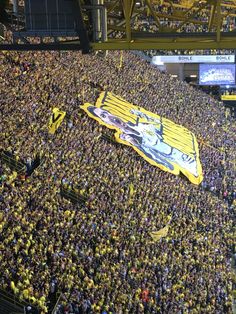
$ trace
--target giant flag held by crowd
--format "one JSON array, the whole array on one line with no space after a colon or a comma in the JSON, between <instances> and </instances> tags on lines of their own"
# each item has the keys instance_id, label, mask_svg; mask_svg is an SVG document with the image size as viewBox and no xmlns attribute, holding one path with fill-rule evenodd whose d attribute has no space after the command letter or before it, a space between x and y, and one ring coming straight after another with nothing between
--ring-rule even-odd
<instances>
[{"instance_id":1,"label":"giant flag held by crowd","mask_svg":"<svg viewBox=\"0 0 236 314\"><path fill-rule=\"evenodd\" d=\"M95 105L96 106L86 103L80 107L92 118L109 128L116 130L115 137L117 142L133 147L141 156L151 164L176 175L183 173L193 184L200 184L203 178L201 165L199 157L198 143L194 134L184 127L158 115L148 111L138 106L134 105L115 95L109 92L102 92Z\"/></svg>"},{"instance_id":2,"label":"giant flag held by crowd","mask_svg":"<svg viewBox=\"0 0 236 314\"><path fill-rule=\"evenodd\" d=\"M62 122L66 114L66 112L65 111L61 111L57 108L56 107L52 110L53 112L51 118L50 116L49 127L49 133L53 135L58 128Z\"/></svg>"}]
</instances>

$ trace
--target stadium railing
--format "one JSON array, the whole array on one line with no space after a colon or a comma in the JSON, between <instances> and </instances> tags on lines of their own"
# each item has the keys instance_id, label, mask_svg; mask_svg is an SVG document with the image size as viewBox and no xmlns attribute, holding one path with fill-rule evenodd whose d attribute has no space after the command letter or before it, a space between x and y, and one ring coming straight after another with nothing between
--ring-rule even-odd
<instances>
[{"instance_id":1,"label":"stadium railing","mask_svg":"<svg viewBox=\"0 0 236 314\"><path fill-rule=\"evenodd\" d=\"M26 166L21 160L17 160L15 156L12 153L5 151L2 150L0 153L0 159L1 159L3 163L7 164L7 165L11 170L15 171L20 174L25 174L26 172Z\"/></svg>"},{"instance_id":2,"label":"stadium railing","mask_svg":"<svg viewBox=\"0 0 236 314\"><path fill-rule=\"evenodd\" d=\"M33 313L38 314L40 313L40 311L38 307L29 303L29 302L23 300L19 300L17 296L1 288L0 289L0 312L1 314L5 314L4 309L4 303L1 309L1 302L5 301L9 306L7 314L21 314L26 313L26 308L29 306L34 310ZM12 306L11 308L10 310L10 306Z\"/></svg>"},{"instance_id":3,"label":"stadium railing","mask_svg":"<svg viewBox=\"0 0 236 314\"><path fill-rule=\"evenodd\" d=\"M57 301L54 307L51 312L51 314L56 314L58 309L58 307L62 298L62 293L60 293L59 298L58 296Z\"/></svg>"}]
</instances>

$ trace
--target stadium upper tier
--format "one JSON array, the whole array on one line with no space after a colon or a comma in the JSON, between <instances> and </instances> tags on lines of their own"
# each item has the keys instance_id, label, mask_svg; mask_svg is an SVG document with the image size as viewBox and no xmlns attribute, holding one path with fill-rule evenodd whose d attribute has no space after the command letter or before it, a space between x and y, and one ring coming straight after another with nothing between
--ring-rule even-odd
<instances>
[{"instance_id":1,"label":"stadium upper tier","mask_svg":"<svg viewBox=\"0 0 236 314\"><path fill-rule=\"evenodd\" d=\"M125 52L121 64L119 52L108 53L104 58L94 54L86 55L76 52L30 52L24 53L6 52L0 54L1 79L0 84L0 148L31 166L35 155L44 155L45 160L30 177L13 173L1 161L0 168L0 286L13 292L19 297L39 307L43 313L47 313L47 299L57 291L63 293L57 313L201 313L231 313L234 277L231 273L231 255L234 242L233 232L235 209L235 174L236 144L235 121L225 114L222 104L205 94L157 70L136 56ZM165 172L151 165L129 147L107 140L112 133L89 117L79 106L85 103L95 103L101 90L108 91L187 128L197 136L204 175L202 186L195 186L183 177ZM85 206L74 204L59 195L61 184L66 188L88 197ZM66 112L66 116L55 134L49 134L49 121L54 107ZM151 234L161 229L164 238L153 241Z\"/></svg>"},{"instance_id":2,"label":"stadium upper tier","mask_svg":"<svg viewBox=\"0 0 236 314\"><path fill-rule=\"evenodd\" d=\"M185 49L236 49L235 27L236 7L235 2L217 0L199 1L165 1L143 0L138 1L132 0L120 1L90 0L65 2L60 0L47 1L45 6L41 6L37 0L25 0L24 8L18 9L17 0L13 0L14 5L7 8L6 13L14 13L2 15L2 19L6 25L10 25L13 32L14 43L18 42L18 45L2 46L2 49L47 49L76 50L81 49L88 53L90 49L101 50L117 50L124 49L139 50L162 49L166 50ZM29 37L33 38L38 37L45 38L51 37L51 42L30 42ZM64 37L63 42L60 40Z\"/></svg>"}]
</instances>

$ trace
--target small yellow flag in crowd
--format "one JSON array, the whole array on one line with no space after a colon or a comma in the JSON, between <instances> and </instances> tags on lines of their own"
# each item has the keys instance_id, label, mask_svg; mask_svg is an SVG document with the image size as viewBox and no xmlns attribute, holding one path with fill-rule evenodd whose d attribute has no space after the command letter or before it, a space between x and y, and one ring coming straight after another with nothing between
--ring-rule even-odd
<instances>
[{"instance_id":1,"label":"small yellow flag in crowd","mask_svg":"<svg viewBox=\"0 0 236 314\"><path fill-rule=\"evenodd\" d=\"M129 188L130 193L130 197L132 197L134 193L134 187L133 183L130 183Z\"/></svg>"},{"instance_id":2,"label":"small yellow flag in crowd","mask_svg":"<svg viewBox=\"0 0 236 314\"><path fill-rule=\"evenodd\" d=\"M10 184L16 179L18 174L16 173L18 172L14 171L13 172L8 178L8 179L7 183Z\"/></svg>"},{"instance_id":3,"label":"small yellow flag in crowd","mask_svg":"<svg viewBox=\"0 0 236 314\"><path fill-rule=\"evenodd\" d=\"M53 113L51 117L50 116L49 129L49 133L53 135L58 128L62 122L66 114L66 112L64 111L60 111L57 107L53 108Z\"/></svg>"},{"instance_id":4,"label":"small yellow flag in crowd","mask_svg":"<svg viewBox=\"0 0 236 314\"><path fill-rule=\"evenodd\" d=\"M129 188L129 202L128 200L129 205L132 205L133 203L133 197L135 190L134 192L134 187L133 183L130 183Z\"/></svg>"},{"instance_id":5,"label":"small yellow flag in crowd","mask_svg":"<svg viewBox=\"0 0 236 314\"><path fill-rule=\"evenodd\" d=\"M157 231L154 231L150 232L150 236L151 236L154 242L155 242L159 241L162 237L166 237L168 233L169 229L169 227L172 217L172 215L168 215L166 218L166 226L163 228Z\"/></svg>"},{"instance_id":6,"label":"small yellow flag in crowd","mask_svg":"<svg viewBox=\"0 0 236 314\"><path fill-rule=\"evenodd\" d=\"M168 233L169 227L169 225L166 226L158 231L154 231L150 233L151 238L152 236L153 241L157 242L158 241L163 237L166 237Z\"/></svg>"}]
</instances>

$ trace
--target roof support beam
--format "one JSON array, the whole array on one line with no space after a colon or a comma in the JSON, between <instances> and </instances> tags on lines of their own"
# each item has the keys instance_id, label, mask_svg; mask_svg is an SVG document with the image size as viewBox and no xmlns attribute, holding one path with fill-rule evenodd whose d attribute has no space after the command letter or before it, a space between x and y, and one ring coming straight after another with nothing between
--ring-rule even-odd
<instances>
[{"instance_id":1,"label":"roof support beam","mask_svg":"<svg viewBox=\"0 0 236 314\"><path fill-rule=\"evenodd\" d=\"M204 41L196 42L192 37L192 41L186 41L166 42L162 42L134 41L130 42L124 41L115 42L97 43L92 44L92 48L95 50L149 50L153 49L160 50L194 50L217 49L236 49L236 39L228 41L222 40L218 42L215 40Z\"/></svg>"},{"instance_id":2,"label":"roof support beam","mask_svg":"<svg viewBox=\"0 0 236 314\"><path fill-rule=\"evenodd\" d=\"M156 16L159 18L165 18L169 20L180 21L186 21L186 17L182 16L174 15L175 14L171 15L170 15L163 13L156 13ZM206 22L194 20L190 20L187 22L192 23L199 25L202 25L208 23Z\"/></svg>"},{"instance_id":3,"label":"roof support beam","mask_svg":"<svg viewBox=\"0 0 236 314\"><path fill-rule=\"evenodd\" d=\"M128 42L132 41L131 40L131 19L132 13L134 6L134 0L124 0L122 1L123 5L123 9L126 23L126 37Z\"/></svg>"},{"instance_id":4,"label":"roof support beam","mask_svg":"<svg viewBox=\"0 0 236 314\"><path fill-rule=\"evenodd\" d=\"M211 35L199 36L194 36L194 34L189 34L188 37L178 37L174 38L175 34L171 37L167 36L158 37L154 38L134 38L135 33L133 33L133 41L128 41L124 39L111 39L106 42L102 43L95 42L90 44L93 50L148 50L152 49L161 50L194 50L217 49L236 49L236 36L231 33L233 35L231 36L222 33L218 42L217 43L216 37L216 33L211 33ZM22 51L31 50L70 50L74 51L81 50L82 48L79 41L71 41L67 42L65 41L63 42L52 43L32 44L0 44L0 50L18 50Z\"/></svg>"},{"instance_id":5,"label":"roof support beam","mask_svg":"<svg viewBox=\"0 0 236 314\"><path fill-rule=\"evenodd\" d=\"M211 31L212 29L215 17L216 7L216 3L214 3L211 7L210 17L209 20L208 27L208 31Z\"/></svg>"},{"instance_id":6,"label":"roof support beam","mask_svg":"<svg viewBox=\"0 0 236 314\"><path fill-rule=\"evenodd\" d=\"M107 12L108 14L113 11L116 7L116 6L120 5L120 0L116 0L115 2L111 4L111 6L107 8Z\"/></svg>"},{"instance_id":7,"label":"roof support beam","mask_svg":"<svg viewBox=\"0 0 236 314\"><path fill-rule=\"evenodd\" d=\"M80 38L80 40L82 47L82 52L84 53L88 53L90 50L90 45L88 36L84 21L83 17L81 4L81 0L75 0L74 3L75 8L75 12L77 12L77 18L78 16L76 28Z\"/></svg>"},{"instance_id":8,"label":"roof support beam","mask_svg":"<svg viewBox=\"0 0 236 314\"><path fill-rule=\"evenodd\" d=\"M183 26L193 18L207 6L207 3L203 3L205 4L200 4L200 7L195 11L187 17L186 18L181 24L180 22L180 25L174 30L175 32L179 30ZM191 8L192 9L194 6Z\"/></svg>"},{"instance_id":9,"label":"roof support beam","mask_svg":"<svg viewBox=\"0 0 236 314\"><path fill-rule=\"evenodd\" d=\"M146 0L146 4L147 4L149 11L150 9L151 14L155 20L155 23L156 21L158 27L161 28L161 24L159 19L154 9L153 8L151 3L150 0Z\"/></svg>"},{"instance_id":10,"label":"roof support beam","mask_svg":"<svg viewBox=\"0 0 236 314\"><path fill-rule=\"evenodd\" d=\"M221 41L220 40L220 39L221 33L220 35L221 29L221 19L222 21L221 16L221 0L217 0L216 11L217 9L217 42Z\"/></svg>"}]
</instances>

